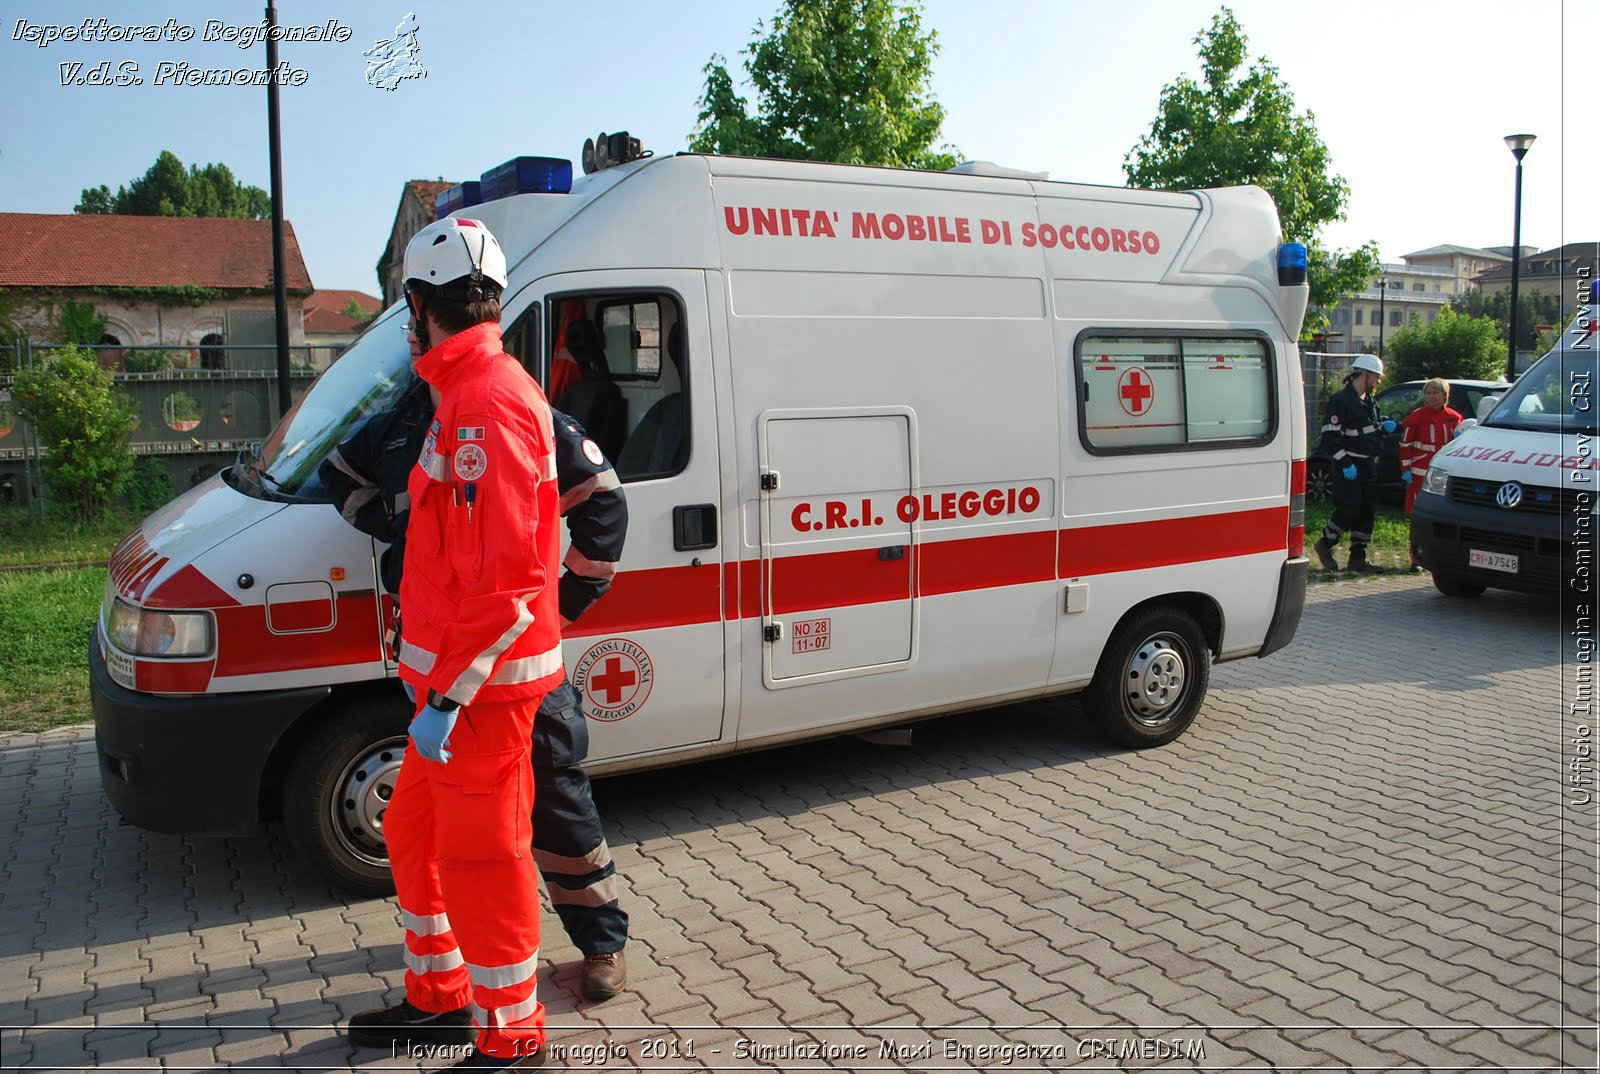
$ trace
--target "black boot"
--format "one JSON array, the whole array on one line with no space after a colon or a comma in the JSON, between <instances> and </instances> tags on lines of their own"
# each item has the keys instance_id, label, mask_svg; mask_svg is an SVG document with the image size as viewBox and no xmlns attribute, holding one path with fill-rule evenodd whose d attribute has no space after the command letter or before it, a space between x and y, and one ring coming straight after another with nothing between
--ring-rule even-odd
<instances>
[{"instance_id":1,"label":"black boot","mask_svg":"<svg viewBox=\"0 0 1600 1074\"><path fill-rule=\"evenodd\" d=\"M1327 571L1338 571L1338 565L1333 555L1333 546L1325 535L1314 544L1314 551L1322 568Z\"/></svg>"},{"instance_id":2,"label":"black boot","mask_svg":"<svg viewBox=\"0 0 1600 1074\"><path fill-rule=\"evenodd\" d=\"M1352 549L1347 569L1353 573L1375 575L1387 573L1387 569L1381 566L1369 563L1367 559L1365 546Z\"/></svg>"},{"instance_id":3,"label":"black boot","mask_svg":"<svg viewBox=\"0 0 1600 1074\"><path fill-rule=\"evenodd\" d=\"M347 1035L351 1043L360 1047L404 1050L411 1045L462 1045L472 1043L475 1037L468 1007L441 1013L425 1012L403 1001L394 1007L375 1009L359 1013L350 1019Z\"/></svg>"},{"instance_id":4,"label":"black boot","mask_svg":"<svg viewBox=\"0 0 1600 1074\"><path fill-rule=\"evenodd\" d=\"M449 1071L469 1071L492 1072L499 1074L503 1072L530 1071L544 1067L548 1057L547 1048L542 1045L536 1052L511 1058L499 1058L475 1051L470 1055L449 1067L437 1069L433 1074L445 1074Z\"/></svg>"}]
</instances>

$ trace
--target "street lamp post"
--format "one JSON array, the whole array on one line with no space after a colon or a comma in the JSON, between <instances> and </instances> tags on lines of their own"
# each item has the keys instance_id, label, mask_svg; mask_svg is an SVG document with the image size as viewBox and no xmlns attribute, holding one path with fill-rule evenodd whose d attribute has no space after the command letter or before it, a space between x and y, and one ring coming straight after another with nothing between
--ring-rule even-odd
<instances>
[{"instance_id":1,"label":"street lamp post","mask_svg":"<svg viewBox=\"0 0 1600 1074\"><path fill-rule=\"evenodd\" d=\"M1509 381L1516 378L1515 364L1517 333L1520 249L1520 216L1522 181L1522 160L1537 137L1531 134L1514 134L1506 136L1504 140L1516 160L1514 203L1514 224L1508 341L1508 352L1506 376Z\"/></svg>"},{"instance_id":2,"label":"street lamp post","mask_svg":"<svg viewBox=\"0 0 1600 1074\"><path fill-rule=\"evenodd\" d=\"M1377 281L1380 295L1379 334L1377 351L1379 358L1383 357L1384 347L1384 334L1386 325L1385 302L1389 281L1385 278L1381 278Z\"/></svg>"}]
</instances>

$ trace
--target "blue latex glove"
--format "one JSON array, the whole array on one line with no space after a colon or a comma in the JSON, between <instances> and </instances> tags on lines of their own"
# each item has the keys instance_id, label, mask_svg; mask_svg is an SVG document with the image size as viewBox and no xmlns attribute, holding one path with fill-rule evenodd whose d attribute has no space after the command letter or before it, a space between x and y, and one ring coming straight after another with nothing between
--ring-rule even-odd
<instances>
[{"instance_id":1,"label":"blue latex glove","mask_svg":"<svg viewBox=\"0 0 1600 1074\"><path fill-rule=\"evenodd\" d=\"M1413 472L1409 470L1402 473L1402 479L1403 483L1408 484L1412 483L1414 476Z\"/></svg>"},{"instance_id":2,"label":"blue latex glove","mask_svg":"<svg viewBox=\"0 0 1600 1074\"><path fill-rule=\"evenodd\" d=\"M1342 474L1346 480L1355 480L1358 473L1358 468L1353 462L1342 469Z\"/></svg>"},{"instance_id":3,"label":"blue latex glove","mask_svg":"<svg viewBox=\"0 0 1600 1074\"><path fill-rule=\"evenodd\" d=\"M449 744L449 735L457 720L458 710L446 712L427 704L408 726L408 732L417 751L423 757L442 764L448 763L452 755L443 748Z\"/></svg>"},{"instance_id":4,"label":"blue latex glove","mask_svg":"<svg viewBox=\"0 0 1600 1074\"><path fill-rule=\"evenodd\" d=\"M414 706L416 697L416 688L408 682L402 679L400 682L409 702Z\"/></svg>"},{"instance_id":5,"label":"blue latex glove","mask_svg":"<svg viewBox=\"0 0 1600 1074\"><path fill-rule=\"evenodd\" d=\"M1390 435L1394 434L1398 426L1394 420L1390 419L1386 419L1381 423L1381 427L1384 433Z\"/></svg>"}]
</instances>

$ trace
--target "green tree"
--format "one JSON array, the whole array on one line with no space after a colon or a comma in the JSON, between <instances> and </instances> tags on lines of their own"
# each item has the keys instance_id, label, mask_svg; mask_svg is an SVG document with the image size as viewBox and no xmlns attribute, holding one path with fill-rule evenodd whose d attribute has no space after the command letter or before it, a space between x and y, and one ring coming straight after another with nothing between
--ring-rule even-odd
<instances>
[{"instance_id":1,"label":"green tree","mask_svg":"<svg viewBox=\"0 0 1600 1074\"><path fill-rule=\"evenodd\" d=\"M372 315L367 312L356 299L352 298L341 311L342 316L359 323L367 321Z\"/></svg>"},{"instance_id":2,"label":"green tree","mask_svg":"<svg viewBox=\"0 0 1600 1074\"><path fill-rule=\"evenodd\" d=\"M920 4L880 0L786 0L768 29L758 21L742 65L756 96L755 113L736 89L723 57L714 55L705 68L706 82L696 128L688 145L695 152L942 170L958 162L949 145L935 151L945 113L931 93L931 64L939 49L936 32L922 30Z\"/></svg>"},{"instance_id":3,"label":"green tree","mask_svg":"<svg viewBox=\"0 0 1600 1074\"><path fill-rule=\"evenodd\" d=\"M226 165L216 163L185 168L181 160L172 152L163 150L149 170L113 194L107 185L82 190L75 212L86 214L115 214L153 216L210 217L265 219L270 213L270 197L260 188L241 184Z\"/></svg>"},{"instance_id":4,"label":"green tree","mask_svg":"<svg viewBox=\"0 0 1600 1074\"><path fill-rule=\"evenodd\" d=\"M1317 132L1312 112L1296 113L1292 96L1276 69L1262 56L1245 69L1249 43L1234 13L1225 6L1195 38L1203 73L1201 83L1185 76L1164 87L1152 127L1125 157L1124 170L1130 186L1151 189L1189 189L1254 184L1267 190L1277 205L1284 239L1306 243L1310 259L1310 305L1302 337L1309 338L1327 325L1327 313L1346 295L1360 290L1379 266L1375 242L1349 252L1328 250L1319 241L1324 225L1344 219L1350 190L1344 179L1331 172L1331 155Z\"/></svg>"},{"instance_id":5,"label":"green tree","mask_svg":"<svg viewBox=\"0 0 1600 1074\"><path fill-rule=\"evenodd\" d=\"M1384 354L1386 381L1393 383L1436 377L1451 379L1496 379L1506 368L1506 351L1502 328L1492 317L1462 315L1446 307L1433 322L1406 325L1387 337Z\"/></svg>"},{"instance_id":6,"label":"green tree","mask_svg":"<svg viewBox=\"0 0 1600 1074\"><path fill-rule=\"evenodd\" d=\"M98 517L121 486L134 460L127 445L135 424L132 404L116 390L111 373L100 369L91 353L71 345L50 353L41 366L17 373L13 390L17 412L33 423L45 453L42 464L46 482L58 499L71 505L85 518Z\"/></svg>"},{"instance_id":7,"label":"green tree","mask_svg":"<svg viewBox=\"0 0 1600 1074\"><path fill-rule=\"evenodd\" d=\"M1518 350L1543 350L1537 329L1542 325L1561 325L1571 318L1563 316L1561 295L1543 290L1518 291ZM1502 338L1509 329L1510 300L1509 289L1502 289L1486 296L1480 288L1474 287L1452 299L1451 307L1460 313L1472 316L1487 316L1493 318L1499 326Z\"/></svg>"}]
</instances>

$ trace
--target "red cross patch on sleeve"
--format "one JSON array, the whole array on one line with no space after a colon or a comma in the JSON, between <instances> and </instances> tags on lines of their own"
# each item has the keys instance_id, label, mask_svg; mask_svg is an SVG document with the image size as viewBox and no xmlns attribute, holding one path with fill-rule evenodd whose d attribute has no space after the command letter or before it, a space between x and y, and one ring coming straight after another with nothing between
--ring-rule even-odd
<instances>
[{"instance_id":1,"label":"red cross patch on sleeve","mask_svg":"<svg viewBox=\"0 0 1600 1074\"><path fill-rule=\"evenodd\" d=\"M457 477L463 481L472 482L479 480L487 470L488 457L483 447L469 442L458 447L454 455L453 465Z\"/></svg>"}]
</instances>

